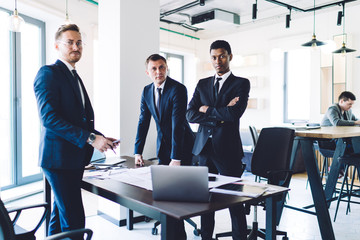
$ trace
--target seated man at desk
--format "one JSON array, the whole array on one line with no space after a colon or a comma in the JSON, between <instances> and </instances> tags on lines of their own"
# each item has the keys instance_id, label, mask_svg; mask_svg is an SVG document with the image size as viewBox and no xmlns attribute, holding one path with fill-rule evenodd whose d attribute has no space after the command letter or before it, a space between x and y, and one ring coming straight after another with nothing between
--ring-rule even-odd
<instances>
[{"instance_id":1,"label":"seated man at desk","mask_svg":"<svg viewBox=\"0 0 360 240\"><path fill-rule=\"evenodd\" d=\"M351 109L356 99L354 94L348 91L345 91L340 94L338 98L338 102L329 107L321 123L322 126L351 126L360 125L360 120L358 120L352 112ZM348 146L346 150L347 152L351 152L360 153L360 137L353 137L349 142ZM336 144L333 140L328 141L324 140L325 141L319 141L319 147L322 148L335 150Z\"/></svg>"}]
</instances>

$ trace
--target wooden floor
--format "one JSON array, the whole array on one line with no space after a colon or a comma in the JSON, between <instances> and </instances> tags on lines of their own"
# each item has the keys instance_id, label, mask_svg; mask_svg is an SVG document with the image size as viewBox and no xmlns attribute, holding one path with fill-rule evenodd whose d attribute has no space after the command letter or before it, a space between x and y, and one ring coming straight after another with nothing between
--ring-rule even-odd
<instances>
[{"instance_id":1,"label":"wooden floor","mask_svg":"<svg viewBox=\"0 0 360 240\"><path fill-rule=\"evenodd\" d=\"M90 193L83 191L86 216L86 227L90 228L94 231L93 240L106 240L110 239L133 240L160 240L160 235L155 236L150 233L153 226L153 221L148 223L142 222L134 225L134 230L129 231L124 227L118 227L101 216L97 215L97 209L93 204L97 197ZM287 231L290 240L319 240L321 239L316 217L311 215L285 208L282 217L280 225L278 229ZM336 239L341 240L355 240L360 239L360 205L356 204L351 204L351 212L346 216L346 202L341 202L336 222L333 225ZM288 204L299 206L305 206L312 203L312 200L309 187L306 188L307 182L306 174L296 174L293 178L291 183ZM231 227L230 217L227 210L216 212L216 220L215 233L229 231ZM36 195L20 201L22 202L14 202L9 205L17 205L23 203L28 204L34 202L38 202L42 200L42 193ZM201 238L193 235L193 229L189 224L185 223L188 239L193 240L200 240ZM265 212L260 208L258 208L258 219L260 227L263 227L265 222L264 217ZM331 218L333 219L336 205L334 202L329 209ZM32 213L24 217L29 218L22 221L24 222L33 222L29 219L34 219L36 214ZM37 232L37 239L43 239L44 235L43 227ZM246 173L243 178L250 179L255 179L250 173ZM249 226L251 224L253 217L252 212L247 218ZM192 219L198 224L200 219L198 216ZM225 240L230 238L220 238Z\"/></svg>"}]
</instances>

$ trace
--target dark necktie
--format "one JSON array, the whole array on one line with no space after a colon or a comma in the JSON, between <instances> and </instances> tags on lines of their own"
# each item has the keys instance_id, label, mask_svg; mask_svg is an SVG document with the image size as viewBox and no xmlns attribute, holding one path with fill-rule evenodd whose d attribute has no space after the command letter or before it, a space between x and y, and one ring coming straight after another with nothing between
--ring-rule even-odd
<instances>
[{"instance_id":1,"label":"dark necktie","mask_svg":"<svg viewBox=\"0 0 360 240\"><path fill-rule=\"evenodd\" d=\"M219 81L223 80L221 79L223 78L220 77L216 78L216 80L214 88L214 93L215 99L216 101L219 91Z\"/></svg>"},{"instance_id":2,"label":"dark necktie","mask_svg":"<svg viewBox=\"0 0 360 240\"><path fill-rule=\"evenodd\" d=\"M157 88L158 96L156 106L156 108L158 116L160 116L160 106L161 96L161 92L162 88Z\"/></svg>"},{"instance_id":3,"label":"dark necktie","mask_svg":"<svg viewBox=\"0 0 360 240\"><path fill-rule=\"evenodd\" d=\"M80 84L81 79L79 77L76 70L74 70L76 69L72 70L73 76L74 74L75 83L76 87L75 87L80 95L83 107L84 107L84 96L79 84Z\"/></svg>"}]
</instances>

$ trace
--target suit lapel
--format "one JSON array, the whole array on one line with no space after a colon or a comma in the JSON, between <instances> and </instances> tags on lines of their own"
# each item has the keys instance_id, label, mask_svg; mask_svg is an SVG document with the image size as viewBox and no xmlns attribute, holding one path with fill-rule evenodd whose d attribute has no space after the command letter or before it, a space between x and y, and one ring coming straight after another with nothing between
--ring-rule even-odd
<instances>
[{"instance_id":1,"label":"suit lapel","mask_svg":"<svg viewBox=\"0 0 360 240\"><path fill-rule=\"evenodd\" d=\"M232 73L231 73L222 86L218 94L217 100L218 99L229 89L230 85L231 87L231 82L232 82L234 77Z\"/></svg>"},{"instance_id":2,"label":"suit lapel","mask_svg":"<svg viewBox=\"0 0 360 240\"><path fill-rule=\"evenodd\" d=\"M211 81L209 81L208 87L208 91L210 96L211 102L215 104L216 100L214 94L214 87L215 77L214 75L211 79Z\"/></svg>"},{"instance_id":3,"label":"suit lapel","mask_svg":"<svg viewBox=\"0 0 360 240\"><path fill-rule=\"evenodd\" d=\"M72 90L74 93L80 104L82 105L82 101L80 91L78 84L75 80L73 75L69 70L67 67L62 61L58 60L57 60L56 64L58 64L66 77L66 79L70 84L72 86Z\"/></svg>"}]
</instances>

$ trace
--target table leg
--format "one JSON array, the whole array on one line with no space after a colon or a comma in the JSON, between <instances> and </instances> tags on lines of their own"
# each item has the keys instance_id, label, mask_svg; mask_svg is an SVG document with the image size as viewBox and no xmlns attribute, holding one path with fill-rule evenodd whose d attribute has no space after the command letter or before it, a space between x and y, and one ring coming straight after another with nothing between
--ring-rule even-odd
<instances>
[{"instance_id":1,"label":"table leg","mask_svg":"<svg viewBox=\"0 0 360 240\"><path fill-rule=\"evenodd\" d=\"M317 168L314 150L313 147L313 140L300 140L300 143L307 173L310 185L312 195L317 215L318 221L319 226L322 238L323 239L331 240L335 238L331 221L326 202L325 194L322 185L319 173Z\"/></svg>"},{"instance_id":2,"label":"table leg","mask_svg":"<svg viewBox=\"0 0 360 240\"><path fill-rule=\"evenodd\" d=\"M52 205L51 204L51 188L49 183L45 177L46 176L43 176L44 192L44 201L48 203L50 211L46 214L45 223L45 236L48 236L48 230L50 221L51 209Z\"/></svg>"},{"instance_id":3,"label":"table leg","mask_svg":"<svg viewBox=\"0 0 360 240\"><path fill-rule=\"evenodd\" d=\"M268 197L270 198L266 198L265 202L266 206L266 234L265 239L268 240L275 240L276 238L276 202L274 199L274 197Z\"/></svg>"},{"instance_id":4,"label":"table leg","mask_svg":"<svg viewBox=\"0 0 360 240\"><path fill-rule=\"evenodd\" d=\"M134 219L133 216L133 210L129 209L127 209L127 217L126 222L128 231L129 230L133 230Z\"/></svg>"},{"instance_id":5,"label":"table leg","mask_svg":"<svg viewBox=\"0 0 360 240\"><path fill-rule=\"evenodd\" d=\"M330 170L327 181L325 187L325 196L328 201L328 207L330 207L331 201L333 194L334 193L339 174L340 168L340 164L338 160L338 156L343 156L346 148L346 141L345 143L343 139L338 139L336 146L336 147L331 165Z\"/></svg>"},{"instance_id":6,"label":"table leg","mask_svg":"<svg viewBox=\"0 0 360 240\"><path fill-rule=\"evenodd\" d=\"M176 219L166 215L167 214L161 214L160 220L161 224L161 240L169 240L176 239L175 228L176 222L177 224L179 220L176 220Z\"/></svg>"}]
</instances>

